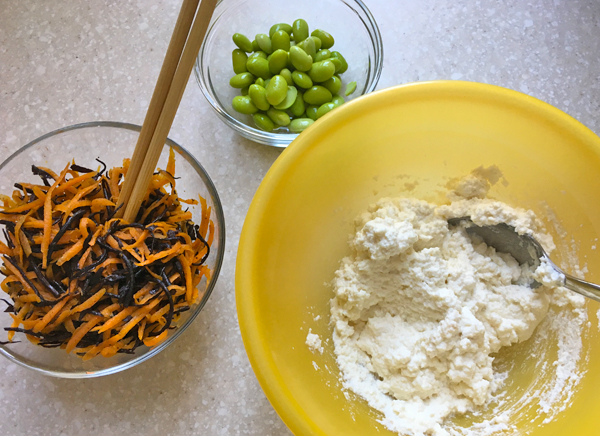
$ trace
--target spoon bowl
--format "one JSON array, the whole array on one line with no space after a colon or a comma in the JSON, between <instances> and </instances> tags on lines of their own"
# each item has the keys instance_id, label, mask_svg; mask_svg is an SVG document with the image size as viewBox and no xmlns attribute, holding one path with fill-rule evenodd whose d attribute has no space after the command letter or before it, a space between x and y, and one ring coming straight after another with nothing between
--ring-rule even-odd
<instances>
[{"instance_id":1,"label":"spoon bowl","mask_svg":"<svg viewBox=\"0 0 600 436\"><path fill-rule=\"evenodd\" d=\"M464 225L467 233L471 236L475 235L479 237L488 245L500 252L509 254L522 265L527 264L536 269L544 262L562 277L561 285L570 290L597 301L600 301L600 286L574 277L564 272L553 263L539 242L531 236L526 234L519 234L514 227L504 223L487 226L481 226L474 224L469 216L447 219L450 226ZM534 280L531 284L532 289L541 286L539 282Z\"/></svg>"}]
</instances>

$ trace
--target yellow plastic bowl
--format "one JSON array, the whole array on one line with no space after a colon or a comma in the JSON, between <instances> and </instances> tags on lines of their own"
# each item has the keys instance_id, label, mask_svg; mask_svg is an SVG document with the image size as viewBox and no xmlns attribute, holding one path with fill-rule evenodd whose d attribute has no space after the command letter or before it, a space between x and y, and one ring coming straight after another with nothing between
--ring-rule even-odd
<instances>
[{"instance_id":1,"label":"yellow plastic bowl","mask_svg":"<svg viewBox=\"0 0 600 436\"><path fill-rule=\"evenodd\" d=\"M600 139L578 121L544 102L514 91L483 84L444 81L405 85L376 92L336 109L303 133L274 163L254 197L244 225L238 253L236 273L236 297L241 332L252 366L261 385L278 414L296 435L393 435L376 421L382 417L354 395L344 396L331 340L326 342L324 355L312 354L305 344L309 327L323 339L331 338L329 303L333 293L329 285L341 258L349 253L348 242L355 218L379 197L390 196L411 196L432 201L443 201L442 187L451 178L465 175L478 166L495 164L502 170L509 185L492 188L495 199L530 209L545 218L549 206L569 236L553 235L560 249L551 256L560 261L561 249L576 243L582 265L588 265L587 279L600 283L600 248L595 250L600 231ZM591 325L584 328L582 372L587 370L573 396L570 407L545 425L532 407L515 421L521 434L597 436L600 405L600 335L596 313L600 306L590 300L587 305ZM530 383L540 382L532 370L535 359L513 352L517 364L509 376L514 397Z\"/></svg>"}]
</instances>

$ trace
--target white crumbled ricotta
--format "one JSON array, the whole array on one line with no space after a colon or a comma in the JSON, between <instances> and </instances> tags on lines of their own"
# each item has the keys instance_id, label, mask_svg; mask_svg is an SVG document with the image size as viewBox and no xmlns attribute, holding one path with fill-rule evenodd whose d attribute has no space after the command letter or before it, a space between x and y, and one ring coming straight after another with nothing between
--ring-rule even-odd
<instances>
[{"instance_id":1,"label":"white crumbled ricotta","mask_svg":"<svg viewBox=\"0 0 600 436\"><path fill-rule=\"evenodd\" d=\"M559 287L565 285L565 275L556 269L554 267L547 259L542 259L541 263L535 271L533 275L533 278L544 285L550 287Z\"/></svg>"},{"instance_id":2,"label":"white crumbled ricotta","mask_svg":"<svg viewBox=\"0 0 600 436\"><path fill-rule=\"evenodd\" d=\"M493 165L488 167L481 166L475 169L467 176L457 179L451 180L447 186L450 190L448 196L450 200L461 199L485 198L490 188L503 178L502 172L497 166Z\"/></svg>"},{"instance_id":3,"label":"white crumbled ricotta","mask_svg":"<svg viewBox=\"0 0 600 436\"><path fill-rule=\"evenodd\" d=\"M532 212L514 208L496 201L482 199L492 183L474 175L454 190L455 201L448 205L438 206L414 199L381 199L356 221L356 234L351 243L352 255L342 260L333 283L335 295L331 302L331 319L336 358L346 387L365 399L371 406L385 414L382 423L392 430L401 434L436 436L451 434L443 422L451 415L474 411L487 404L502 384L504 377L494 372L492 354L507 346L527 340L547 314L551 302L581 306L583 300L560 287L562 277L545 262L535 271L520 265L509 254L499 253L482 242L474 243L462 227L449 228L447 218L469 216L478 226L504 222L539 239L549 253L555 246ZM536 289L520 285L524 276L540 279L542 286ZM507 427L499 418L489 426ZM307 344L314 342L310 332Z\"/></svg>"},{"instance_id":4,"label":"white crumbled ricotta","mask_svg":"<svg viewBox=\"0 0 600 436\"><path fill-rule=\"evenodd\" d=\"M312 333L312 331L309 327L309 331L307 335L306 344L310 350L314 353L315 352L319 352L317 353L322 354L324 350L320 337L316 334Z\"/></svg>"}]
</instances>

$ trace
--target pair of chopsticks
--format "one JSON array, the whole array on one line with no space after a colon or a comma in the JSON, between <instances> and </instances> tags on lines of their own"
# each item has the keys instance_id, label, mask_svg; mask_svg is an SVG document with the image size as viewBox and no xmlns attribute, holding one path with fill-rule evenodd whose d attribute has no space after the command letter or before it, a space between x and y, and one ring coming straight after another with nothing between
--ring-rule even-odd
<instances>
[{"instance_id":1,"label":"pair of chopsticks","mask_svg":"<svg viewBox=\"0 0 600 436\"><path fill-rule=\"evenodd\" d=\"M118 202L120 206L118 216L130 223L134 222L146 193L174 119L197 56L218 0L184 0L168 48L134 152L130 164Z\"/></svg>"}]
</instances>

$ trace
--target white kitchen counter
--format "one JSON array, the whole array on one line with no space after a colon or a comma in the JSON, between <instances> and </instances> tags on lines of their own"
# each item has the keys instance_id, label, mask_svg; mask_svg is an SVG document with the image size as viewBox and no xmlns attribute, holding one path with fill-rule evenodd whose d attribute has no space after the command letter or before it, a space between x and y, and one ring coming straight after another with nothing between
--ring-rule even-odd
<instances>
[{"instance_id":1,"label":"white kitchen counter","mask_svg":"<svg viewBox=\"0 0 600 436\"><path fill-rule=\"evenodd\" d=\"M227 223L227 246L225 262L214 293L202 313L181 338L155 358L117 375L87 380L64 380L44 377L0 358L0 435L22 435L246 435L290 435L263 394L246 357L236 319L234 285L235 256L244 217L257 186L281 150L250 142L236 135L218 120L192 77L170 136L197 156L211 176L221 196ZM141 125L180 5L179 0L0 0L0 155L2 159L32 139L57 128L82 122L111 119ZM600 129L600 3L596 0L479 0L448 1L444 0L366 0L382 31L384 46L384 67L378 89L407 82L440 79L457 79L490 83L512 88L540 98L569 113L598 133Z\"/></svg>"}]
</instances>

